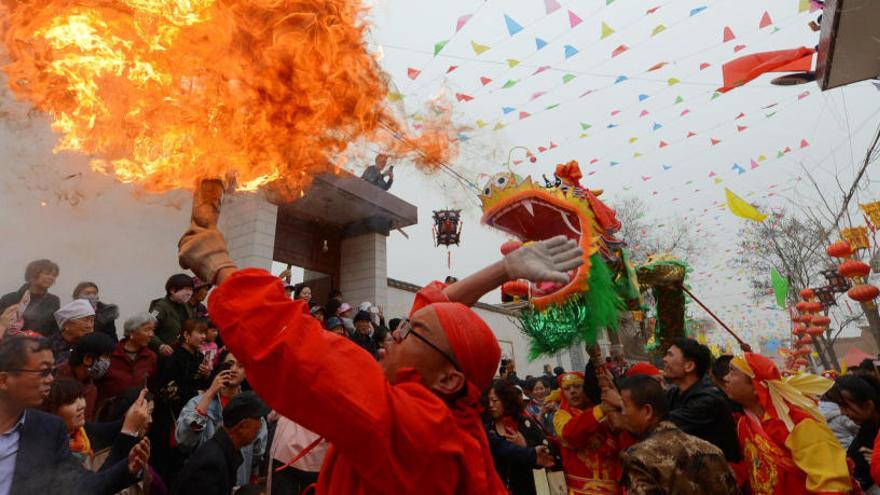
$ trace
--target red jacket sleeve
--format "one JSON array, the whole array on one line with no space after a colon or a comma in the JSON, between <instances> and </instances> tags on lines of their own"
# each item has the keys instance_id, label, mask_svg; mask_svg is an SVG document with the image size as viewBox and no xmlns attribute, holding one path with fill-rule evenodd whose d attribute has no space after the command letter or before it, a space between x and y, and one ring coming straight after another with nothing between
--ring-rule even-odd
<instances>
[{"instance_id":1,"label":"red jacket sleeve","mask_svg":"<svg viewBox=\"0 0 880 495\"><path fill-rule=\"evenodd\" d=\"M871 476L875 484L880 485L880 434L879 432L875 439L870 464L870 470Z\"/></svg>"},{"instance_id":2,"label":"red jacket sleeve","mask_svg":"<svg viewBox=\"0 0 880 495\"><path fill-rule=\"evenodd\" d=\"M597 419L602 417L601 410L596 406L585 411L577 416L571 418L564 426L559 435L568 445L577 450L585 448L594 434L602 427L602 423Z\"/></svg>"},{"instance_id":3,"label":"red jacket sleeve","mask_svg":"<svg viewBox=\"0 0 880 495\"><path fill-rule=\"evenodd\" d=\"M411 466L416 462L425 463L424 455L434 449L456 448L445 444L455 438L448 407L420 383L402 383L392 386L373 357L351 341L323 329L319 322L310 316L305 302L289 300L279 279L262 270L246 269L235 273L216 289L210 298L212 318L220 329L223 340L231 351L244 365L249 382L257 394L282 415L323 436L379 486L400 486L401 477L424 468Z\"/></svg>"}]
</instances>

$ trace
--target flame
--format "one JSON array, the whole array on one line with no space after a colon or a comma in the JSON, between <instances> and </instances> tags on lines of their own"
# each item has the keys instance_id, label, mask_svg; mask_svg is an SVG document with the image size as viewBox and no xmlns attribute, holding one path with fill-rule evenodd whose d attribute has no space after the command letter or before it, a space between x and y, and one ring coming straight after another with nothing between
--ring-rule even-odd
<instances>
[{"instance_id":1,"label":"flame","mask_svg":"<svg viewBox=\"0 0 880 495\"><path fill-rule=\"evenodd\" d=\"M153 192L192 187L200 178L221 178L249 191L271 183L293 194L306 188L315 174L336 169L348 144L361 139L378 142L395 154L415 154L417 165L435 169L458 151L451 123L451 108L432 102L433 117L416 138L389 105L388 79L364 45L363 6L354 0L5 0L0 16L8 63L4 68L12 93L53 117L52 128L61 135L56 151L74 150L93 156L92 168L124 182L136 182Z\"/></svg>"}]
</instances>

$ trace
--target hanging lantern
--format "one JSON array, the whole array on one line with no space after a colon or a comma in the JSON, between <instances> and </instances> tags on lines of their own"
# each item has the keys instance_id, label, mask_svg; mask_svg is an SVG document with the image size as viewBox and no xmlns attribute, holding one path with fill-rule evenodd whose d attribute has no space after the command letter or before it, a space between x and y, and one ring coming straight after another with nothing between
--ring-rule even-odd
<instances>
[{"instance_id":1,"label":"hanging lantern","mask_svg":"<svg viewBox=\"0 0 880 495\"><path fill-rule=\"evenodd\" d=\"M859 302L866 302L871 301L880 295L880 289L871 284L860 284L849 290L847 294L852 299Z\"/></svg>"},{"instance_id":2,"label":"hanging lantern","mask_svg":"<svg viewBox=\"0 0 880 495\"><path fill-rule=\"evenodd\" d=\"M799 325L793 329L793 333L796 335L802 335L806 333L807 331L807 327Z\"/></svg>"},{"instance_id":3,"label":"hanging lantern","mask_svg":"<svg viewBox=\"0 0 880 495\"><path fill-rule=\"evenodd\" d=\"M816 295L824 310L836 304L834 292L830 286L823 287L815 288Z\"/></svg>"},{"instance_id":4,"label":"hanging lantern","mask_svg":"<svg viewBox=\"0 0 880 495\"><path fill-rule=\"evenodd\" d=\"M860 204L860 207L863 211L874 228L875 229L880 229L880 201L875 201L875 202L864 204Z\"/></svg>"},{"instance_id":5,"label":"hanging lantern","mask_svg":"<svg viewBox=\"0 0 880 495\"><path fill-rule=\"evenodd\" d=\"M461 210L439 210L433 212L434 228L435 242L437 246L442 245L448 246L455 245L459 245L462 224L460 217Z\"/></svg>"},{"instance_id":6,"label":"hanging lantern","mask_svg":"<svg viewBox=\"0 0 880 495\"><path fill-rule=\"evenodd\" d=\"M848 242L852 251L856 251L862 249L866 249L870 247L870 241L868 235L868 231L867 227L862 226L858 227L842 229L840 233L841 238Z\"/></svg>"},{"instance_id":7,"label":"hanging lantern","mask_svg":"<svg viewBox=\"0 0 880 495\"><path fill-rule=\"evenodd\" d=\"M822 307L821 303L814 301L810 301L812 302L808 302L804 305L805 311L805 312L810 313L816 313L820 311L821 311Z\"/></svg>"},{"instance_id":8,"label":"hanging lantern","mask_svg":"<svg viewBox=\"0 0 880 495\"><path fill-rule=\"evenodd\" d=\"M808 300L812 299L815 295L813 289L807 288L800 290L800 295L802 299L807 300Z\"/></svg>"},{"instance_id":9,"label":"hanging lantern","mask_svg":"<svg viewBox=\"0 0 880 495\"><path fill-rule=\"evenodd\" d=\"M824 333L824 329L823 327L815 326L811 326L806 329L808 335L815 336L819 336L823 334Z\"/></svg>"},{"instance_id":10,"label":"hanging lantern","mask_svg":"<svg viewBox=\"0 0 880 495\"><path fill-rule=\"evenodd\" d=\"M810 324L813 319L813 316L809 314L805 314L800 317L800 322L806 324Z\"/></svg>"},{"instance_id":11,"label":"hanging lantern","mask_svg":"<svg viewBox=\"0 0 880 495\"><path fill-rule=\"evenodd\" d=\"M838 273L843 276L848 278L865 277L871 272L871 266L861 261L851 259L843 262L838 268Z\"/></svg>"},{"instance_id":12,"label":"hanging lantern","mask_svg":"<svg viewBox=\"0 0 880 495\"><path fill-rule=\"evenodd\" d=\"M791 321L795 323L798 323L802 321L800 315L794 315L791 317Z\"/></svg>"},{"instance_id":13,"label":"hanging lantern","mask_svg":"<svg viewBox=\"0 0 880 495\"><path fill-rule=\"evenodd\" d=\"M794 351L794 354L799 356L803 356L808 355L813 351L807 347L800 347Z\"/></svg>"},{"instance_id":14,"label":"hanging lantern","mask_svg":"<svg viewBox=\"0 0 880 495\"><path fill-rule=\"evenodd\" d=\"M821 273L828 281L828 286L834 293L842 293L847 291L851 286L850 281L838 273L837 268L830 268L821 272Z\"/></svg>"},{"instance_id":15,"label":"hanging lantern","mask_svg":"<svg viewBox=\"0 0 880 495\"><path fill-rule=\"evenodd\" d=\"M805 301L799 301L795 306L798 312L803 313L807 312L806 311L806 305L809 304Z\"/></svg>"},{"instance_id":16,"label":"hanging lantern","mask_svg":"<svg viewBox=\"0 0 880 495\"><path fill-rule=\"evenodd\" d=\"M809 364L807 360L800 357L796 359L795 358L794 363L797 367L801 367L806 366Z\"/></svg>"},{"instance_id":17,"label":"hanging lantern","mask_svg":"<svg viewBox=\"0 0 880 495\"><path fill-rule=\"evenodd\" d=\"M806 336L799 338L796 342L797 345L809 345L813 343L813 339L810 335L806 335Z\"/></svg>"},{"instance_id":18,"label":"hanging lantern","mask_svg":"<svg viewBox=\"0 0 880 495\"><path fill-rule=\"evenodd\" d=\"M830 325L831 319L827 316L823 315L819 315L812 318L812 324L816 326L822 327L826 327Z\"/></svg>"},{"instance_id":19,"label":"hanging lantern","mask_svg":"<svg viewBox=\"0 0 880 495\"><path fill-rule=\"evenodd\" d=\"M831 245L826 249L826 253L830 256L836 258L845 258L851 256L853 252L851 247L849 243L845 240L841 240L836 242Z\"/></svg>"}]
</instances>

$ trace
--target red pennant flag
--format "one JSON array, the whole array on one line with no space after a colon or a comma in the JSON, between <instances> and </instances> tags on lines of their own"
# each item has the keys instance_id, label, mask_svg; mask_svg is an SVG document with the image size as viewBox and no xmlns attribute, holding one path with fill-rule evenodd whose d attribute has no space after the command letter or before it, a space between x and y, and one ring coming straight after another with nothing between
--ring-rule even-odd
<instances>
[{"instance_id":1,"label":"red pennant flag","mask_svg":"<svg viewBox=\"0 0 880 495\"><path fill-rule=\"evenodd\" d=\"M707 68L711 66L711 64L705 62L700 64L699 68L701 71L706 69Z\"/></svg>"},{"instance_id":2,"label":"red pennant flag","mask_svg":"<svg viewBox=\"0 0 880 495\"><path fill-rule=\"evenodd\" d=\"M522 163L522 160L513 160L513 164L516 165L518 165Z\"/></svg>"},{"instance_id":3,"label":"red pennant flag","mask_svg":"<svg viewBox=\"0 0 880 495\"><path fill-rule=\"evenodd\" d=\"M551 139L549 149L553 149L558 147Z\"/></svg>"},{"instance_id":4,"label":"red pennant flag","mask_svg":"<svg viewBox=\"0 0 880 495\"><path fill-rule=\"evenodd\" d=\"M548 149L542 146L539 146L538 149L539 152L542 153L546 152L547 150Z\"/></svg>"},{"instance_id":5,"label":"red pennant flag","mask_svg":"<svg viewBox=\"0 0 880 495\"><path fill-rule=\"evenodd\" d=\"M522 120L530 116L530 113L524 111L520 111L522 112L519 112L519 119Z\"/></svg>"},{"instance_id":6,"label":"red pennant flag","mask_svg":"<svg viewBox=\"0 0 880 495\"><path fill-rule=\"evenodd\" d=\"M612 51L612 57L615 57L623 53L629 49L626 45L620 45Z\"/></svg>"},{"instance_id":7,"label":"red pennant flag","mask_svg":"<svg viewBox=\"0 0 880 495\"><path fill-rule=\"evenodd\" d=\"M473 100L473 97L463 93L456 93L455 96L458 101L463 102L469 101Z\"/></svg>"},{"instance_id":8,"label":"red pennant flag","mask_svg":"<svg viewBox=\"0 0 880 495\"><path fill-rule=\"evenodd\" d=\"M747 129L747 126L736 125L737 129L738 132L742 132Z\"/></svg>"},{"instance_id":9,"label":"red pennant flag","mask_svg":"<svg viewBox=\"0 0 880 495\"><path fill-rule=\"evenodd\" d=\"M718 92L725 93L762 75L769 72L784 72L809 71L812 65L812 57L816 50L802 47L796 49L754 53L737 58L723 65L724 87L717 89Z\"/></svg>"},{"instance_id":10,"label":"red pennant flag","mask_svg":"<svg viewBox=\"0 0 880 495\"><path fill-rule=\"evenodd\" d=\"M659 144L659 148L663 148L668 146L668 143L662 140L661 140Z\"/></svg>"},{"instance_id":11,"label":"red pennant flag","mask_svg":"<svg viewBox=\"0 0 880 495\"><path fill-rule=\"evenodd\" d=\"M590 164L594 164L598 162L598 159L595 158L590 161Z\"/></svg>"},{"instance_id":12,"label":"red pennant flag","mask_svg":"<svg viewBox=\"0 0 880 495\"><path fill-rule=\"evenodd\" d=\"M745 114L742 112L738 114L735 120L741 119L741 118L745 117Z\"/></svg>"},{"instance_id":13,"label":"red pennant flag","mask_svg":"<svg viewBox=\"0 0 880 495\"><path fill-rule=\"evenodd\" d=\"M659 63L654 65L646 71L650 72L658 70L667 65L668 65L668 62L661 62Z\"/></svg>"},{"instance_id":14,"label":"red pennant flag","mask_svg":"<svg viewBox=\"0 0 880 495\"><path fill-rule=\"evenodd\" d=\"M710 141L712 145L716 145L720 143L721 141L717 139L713 138L710 138Z\"/></svg>"},{"instance_id":15,"label":"red pennant flag","mask_svg":"<svg viewBox=\"0 0 880 495\"><path fill-rule=\"evenodd\" d=\"M446 72L447 74L450 73L458 68L458 66L454 65L450 65Z\"/></svg>"},{"instance_id":16,"label":"red pennant flag","mask_svg":"<svg viewBox=\"0 0 880 495\"><path fill-rule=\"evenodd\" d=\"M736 37L730 27L725 27L723 33L723 42L728 42L736 38Z\"/></svg>"},{"instance_id":17,"label":"red pennant flag","mask_svg":"<svg viewBox=\"0 0 880 495\"><path fill-rule=\"evenodd\" d=\"M483 86L487 85L492 82L492 79L485 76L480 77L480 79Z\"/></svg>"},{"instance_id":18,"label":"red pennant flag","mask_svg":"<svg viewBox=\"0 0 880 495\"><path fill-rule=\"evenodd\" d=\"M407 71L408 77L412 80L414 80L420 75L421 71L417 69L413 68L408 68Z\"/></svg>"},{"instance_id":19,"label":"red pennant flag","mask_svg":"<svg viewBox=\"0 0 880 495\"><path fill-rule=\"evenodd\" d=\"M687 135L687 138L690 138L696 136L697 134L691 131L689 131Z\"/></svg>"},{"instance_id":20,"label":"red pennant flag","mask_svg":"<svg viewBox=\"0 0 880 495\"><path fill-rule=\"evenodd\" d=\"M740 51L747 47L746 46L746 45L739 44L734 47L734 51L735 53Z\"/></svg>"},{"instance_id":21,"label":"red pennant flag","mask_svg":"<svg viewBox=\"0 0 880 495\"><path fill-rule=\"evenodd\" d=\"M809 144L806 139L802 139L800 143L800 147L801 149L805 148L810 145Z\"/></svg>"},{"instance_id":22,"label":"red pennant flag","mask_svg":"<svg viewBox=\"0 0 880 495\"><path fill-rule=\"evenodd\" d=\"M646 11L646 15L649 15L655 13L660 7L661 6L657 6L651 8Z\"/></svg>"},{"instance_id":23,"label":"red pennant flag","mask_svg":"<svg viewBox=\"0 0 880 495\"><path fill-rule=\"evenodd\" d=\"M763 14L759 23L759 29L762 29L769 26L773 24L773 22L769 15L769 14L766 10Z\"/></svg>"},{"instance_id":24,"label":"red pennant flag","mask_svg":"<svg viewBox=\"0 0 880 495\"><path fill-rule=\"evenodd\" d=\"M689 109L685 109L680 113L680 117L682 117L690 113L690 111Z\"/></svg>"},{"instance_id":25,"label":"red pennant flag","mask_svg":"<svg viewBox=\"0 0 880 495\"><path fill-rule=\"evenodd\" d=\"M786 146L783 151L784 153L788 153L792 151L790 147Z\"/></svg>"}]
</instances>

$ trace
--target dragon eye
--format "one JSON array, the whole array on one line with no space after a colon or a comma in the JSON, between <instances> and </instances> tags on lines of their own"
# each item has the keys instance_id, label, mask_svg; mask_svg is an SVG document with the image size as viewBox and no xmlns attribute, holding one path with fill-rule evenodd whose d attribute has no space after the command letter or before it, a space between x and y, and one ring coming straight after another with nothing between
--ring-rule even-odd
<instances>
[{"instance_id":1,"label":"dragon eye","mask_svg":"<svg viewBox=\"0 0 880 495\"><path fill-rule=\"evenodd\" d=\"M495 178L495 185L498 187L505 187L508 183L508 177L505 175L500 175Z\"/></svg>"},{"instance_id":2,"label":"dragon eye","mask_svg":"<svg viewBox=\"0 0 880 495\"><path fill-rule=\"evenodd\" d=\"M483 195L488 197L489 196L491 195L491 188L487 187L483 190Z\"/></svg>"}]
</instances>

